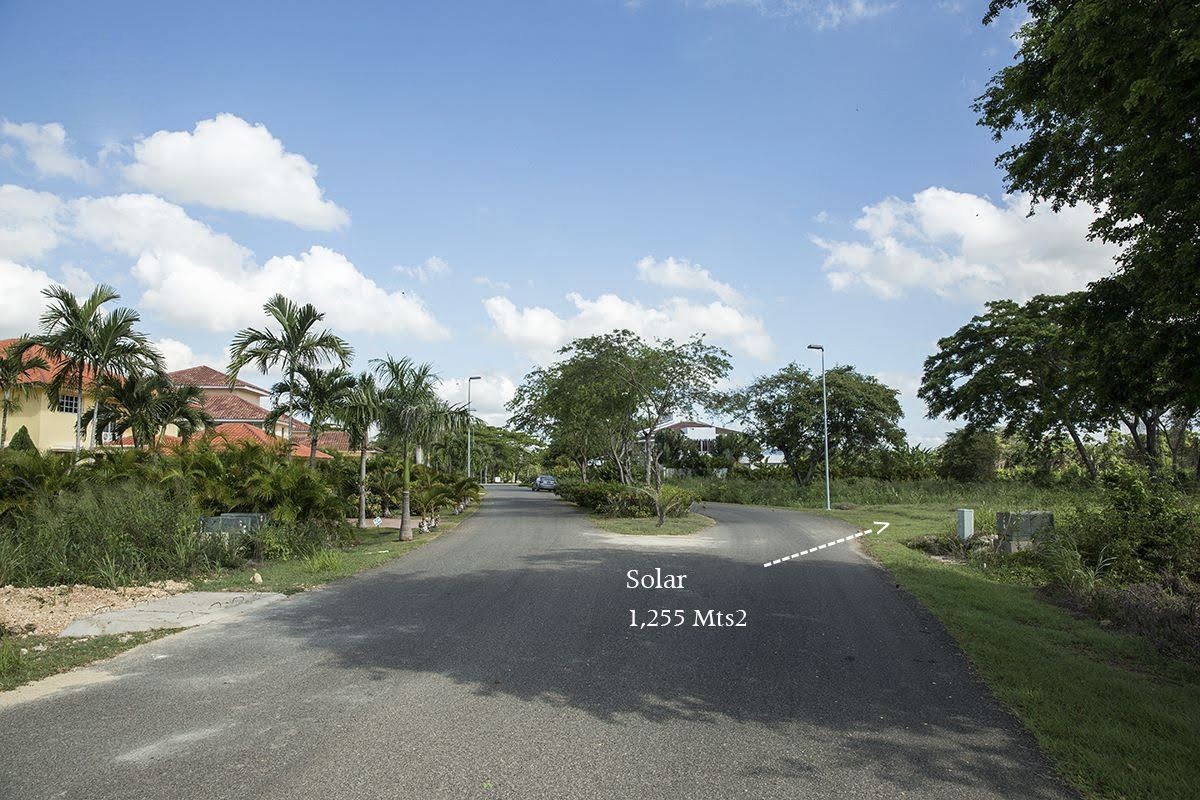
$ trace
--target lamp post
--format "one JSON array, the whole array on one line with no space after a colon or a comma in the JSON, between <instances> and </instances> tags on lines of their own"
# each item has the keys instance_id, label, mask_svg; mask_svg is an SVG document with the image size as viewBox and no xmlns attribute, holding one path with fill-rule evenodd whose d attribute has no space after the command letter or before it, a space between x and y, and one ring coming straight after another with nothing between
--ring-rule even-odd
<instances>
[{"instance_id":1,"label":"lamp post","mask_svg":"<svg viewBox=\"0 0 1200 800\"><path fill-rule=\"evenodd\" d=\"M822 345L810 344L807 349L820 351L821 358L822 396L823 406L824 434L825 478L826 498L826 510L831 511L830 492L829 436L826 383L824 357L825 349Z\"/></svg>"},{"instance_id":2,"label":"lamp post","mask_svg":"<svg viewBox=\"0 0 1200 800\"><path fill-rule=\"evenodd\" d=\"M473 479L472 466L472 442L471 419L471 383L476 380L480 380L482 376L470 376L468 379L467 396L468 403L467 404L468 411L467 426L467 471L468 477Z\"/></svg>"}]
</instances>

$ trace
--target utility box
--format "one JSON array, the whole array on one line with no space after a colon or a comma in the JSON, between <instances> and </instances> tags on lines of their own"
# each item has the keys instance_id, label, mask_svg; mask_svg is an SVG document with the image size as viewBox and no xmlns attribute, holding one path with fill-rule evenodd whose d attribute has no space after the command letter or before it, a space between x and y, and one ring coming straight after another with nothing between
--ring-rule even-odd
<instances>
[{"instance_id":1,"label":"utility box","mask_svg":"<svg viewBox=\"0 0 1200 800\"><path fill-rule=\"evenodd\" d=\"M996 527L1001 552L1011 553L1034 548L1041 538L1042 539L1053 530L1054 522L1053 513L1044 511L1024 511L1020 512L999 512L996 516Z\"/></svg>"},{"instance_id":2,"label":"utility box","mask_svg":"<svg viewBox=\"0 0 1200 800\"><path fill-rule=\"evenodd\" d=\"M973 509L957 509L957 537L960 542L965 542L971 539L974 534L974 513Z\"/></svg>"},{"instance_id":3,"label":"utility box","mask_svg":"<svg viewBox=\"0 0 1200 800\"><path fill-rule=\"evenodd\" d=\"M255 531L263 527L266 520L266 515L259 513L226 513L211 517L201 517L201 531L205 533L231 533Z\"/></svg>"}]
</instances>

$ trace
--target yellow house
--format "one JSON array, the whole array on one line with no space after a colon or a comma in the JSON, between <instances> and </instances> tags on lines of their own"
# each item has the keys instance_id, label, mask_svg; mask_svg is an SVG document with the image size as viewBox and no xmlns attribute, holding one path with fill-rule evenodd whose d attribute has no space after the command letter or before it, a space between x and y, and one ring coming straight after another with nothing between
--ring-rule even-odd
<instances>
[{"instance_id":1,"label":"yellow house","mask_svg":"<svg viewBox=\"0 0 1200 800\"><path fill-rule=\"evenodd\" d=\"M75 430L79 398L75 395L61 396L52 408L49 403L47 391L42 387L52 379L52 372L47 370L33 370L22 382L27 385L27 392L15 399L20 403L20 408L9 413L7 421L8 441L24 425L38 450L73 451L75 443ZM94 401L93 395L85 390L84 399L84 413L89 409ZM0 350L5 349L17 339L0 339ZM40 347L35 346L30 352L46 358ZM88 431L84 431L81 438L85 447L88 442Z\"/></svg>"}]
</instances>

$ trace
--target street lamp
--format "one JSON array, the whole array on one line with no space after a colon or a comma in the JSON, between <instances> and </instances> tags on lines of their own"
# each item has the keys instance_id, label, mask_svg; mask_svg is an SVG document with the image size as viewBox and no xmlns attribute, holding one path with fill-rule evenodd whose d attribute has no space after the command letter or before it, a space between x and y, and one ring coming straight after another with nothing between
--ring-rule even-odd
<instances>
[{"instance_id":1,"label":"street lamp","mask_svg":"<svg viewBox=\"0 0 1200 800\"><path fill-rule=\"evenodd\" d=\"M467 407L468 411L467 426L467 476L473 479L472 468L472 443L471 420L471 383L476 380L481 380L483 376L470 376L468 379L467 396Z\"/></svg>"},{"instance_id":2,"label":"street lamp","mask_svg":"<svg viewBox=\"0 0 1200 800\"><path fill-rule=\"evenodd\" d=\"M823 406L824 432L825 474L826 502L826 510L831 511L830 492L829 438L826 384L824 358L825 349L822 345L810 344L807 349L820 351L821 357L822 394Z\"/></svg>"}]
</instances>

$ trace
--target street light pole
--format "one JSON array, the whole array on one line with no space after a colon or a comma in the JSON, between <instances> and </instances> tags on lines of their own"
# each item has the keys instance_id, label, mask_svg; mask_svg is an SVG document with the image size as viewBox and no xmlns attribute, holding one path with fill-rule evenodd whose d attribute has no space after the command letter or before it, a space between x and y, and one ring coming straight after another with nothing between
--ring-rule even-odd
<instances>
[{"instance_id":1,"label":"street light pole","mask_svg":"<svg viewBox=\"0 0 1200 800\"><path fill-rule=\"evenodd\" d=\"M472 441L471 418L472 414L471 405L471 383L476 380L480 380L482 376L471 376L468 378L467 397L468 402L467 405L468 414L467 423L467 476L473 479L472 468Z\"/></svg>"},{"instance_id":2,"label":"street light pole","mask_svg":"<svg viewBox=\"0 0 1200 800\"><path fill-rule=\"evenodd\" d=\"M821 351L821 359L822 395L823 406L824 434L825 478L826 498L826 510L831 511L830 480L829 447L829 437L826 380L824 358L825 349L823 345L808 345L808 349Z\"/></svg>"}]
</instances>

